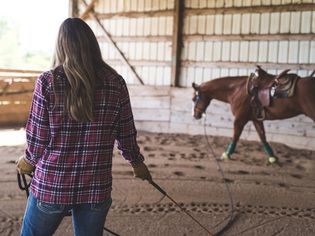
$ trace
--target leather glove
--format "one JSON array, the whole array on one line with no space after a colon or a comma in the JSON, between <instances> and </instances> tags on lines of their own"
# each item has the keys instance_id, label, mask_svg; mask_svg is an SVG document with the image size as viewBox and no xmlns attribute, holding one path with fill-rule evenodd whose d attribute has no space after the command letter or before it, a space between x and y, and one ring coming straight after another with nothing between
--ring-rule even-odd
<instances>
[{"instance_id":1,"label":"leather glove","mask_svg":"<svg viewBox=\"0 0 315 236\"><path fill-rule=\"evenodd\" d=\"M16 167L17 171L21 174L32 174L30 173L34 172L35 168L34 166L30 164L25 160L24 156L20 156L16 162Z\"/></svg>"},{"instance_id":2,"label":"leather glove","mask_svg":"<svg viewBox=\"0 0 315 236\"><path fill-rule=\"evenodd\" d=\"M148 180L150 183L152 180L152 178L150 173L146 165L142 162L142 163L133 164L132 166L134 174L134 178L135 177L139 178L143 180Z\"/></svg>"}]
</instances>

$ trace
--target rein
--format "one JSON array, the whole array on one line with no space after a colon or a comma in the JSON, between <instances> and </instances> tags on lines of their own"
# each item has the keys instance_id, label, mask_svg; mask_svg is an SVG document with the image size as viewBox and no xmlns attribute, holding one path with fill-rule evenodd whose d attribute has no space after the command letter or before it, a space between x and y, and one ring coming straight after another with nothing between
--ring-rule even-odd
<instances>
[{"instance_id":1,"label":"rein","mask_svg":"<svg viewBox=\"0 0 315 236\"><path fill-rule=\"evenodd\" d=\"M206 129L206 116L204 111L203 115L204 119L204 135L209 149L214 159L217 166L217 169L220 174L226 189L226 191L228 195L230 203L230 212L228 216L214 226L214 227L219 225L227 219L229 219L228 222L214 235L219 235L225 231L231 224L233 222L235 209L233 196L230 189L228 184L226 180L224 172L221 166L218 158L216 158L216 155L212 146L208 139L208 137Z\"/></svg>"},{"instance_id":2,"label":"rein","mask_svg":"<svg viewBox=\"0 0 315 236\"><path fill-rule=\"evenodd\" d=\"M216 162L219 171L221 175L223 180L229 197L231 208L229 216L225 218L214 226L212 227L215 227L219 225L223 222L228 218L229 218L228 222L217 232L216 233L212 233L185 209L177 202L167 194L165 190L164 190L157 184L153 181L149 181L150 184L155 188L163 195L173 202L181 211L187 215L194 221L203 229L210 235L219 235L225 231L231 224L234 218L234 214L235 210L233 197L228 184L225 178L224 172L220 164L218 159L214 157L216 156L212 147L207 137L206 126L206 119L205 112L201 112L203 113L204 121L204 134L209 148ZM201 99L199 94L194 102L195 104Z\"/></svg>"},{"instance_id":3,"label":"rein","mask_svg":"<svg viewBox=\"0 0 315 236\"><path fill-rule=\"evenodd\" d=\"M206 117L204 112L204 134L209 148L216 162L219 171L221 175L225 185L230 201L231 206L229 215L215 226L219 225L228 218L229 218L229 220L224 226L223 228L213 235L219 235L228 228L231 224L232 223L235 210L235 208L232 194L229 188L229 186L225 179L224 172L220 164L218 159L217 159L213 149L208 139L206 129ZM282 219L286 217L292 216L297 214L303 211L304 210L298 210L288 215L280 216L276 218L262 222L250 227L244 229L234 234L230 234L234 236L243 235L244 233L268 224ZM283 230L283 226L279 231L272 235L275 235ZM314 210L315 208L310 208Z\"/></svg>"}]
</instances>

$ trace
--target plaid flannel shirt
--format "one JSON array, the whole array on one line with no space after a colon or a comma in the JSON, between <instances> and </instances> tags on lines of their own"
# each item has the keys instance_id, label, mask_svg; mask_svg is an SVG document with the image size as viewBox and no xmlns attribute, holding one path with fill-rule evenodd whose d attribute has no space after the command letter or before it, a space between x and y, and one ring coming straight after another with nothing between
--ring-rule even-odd
<instances>
[{"instance_id":1,"label":"plaid flannel shirt","mask_svg":"<svg viewBox=\"0 0 315 236\"><path fill-rule=\"evenodd\" d=\"M58 67L54 76L55 87L53 91L53 77L50 71L44 73L37 79L28 121L26 127L27 144L26 155L26 160L36 167L31 186L31 192L38 199L49 203L64 204L95 203L103 201L110 197L112 185L112 158L115 139L123 157L132 164L143 162L144 159L140 152L136 139L137 134L134 123L127 86L123 78L109 69L105 69L98 75L99 79L94 98L94 105L93 110L94 118L93 122L76 122L65 115L63 102L61 98L64 93L66 84L66 78L62 67Z\"/></svg>"}]
</instances>

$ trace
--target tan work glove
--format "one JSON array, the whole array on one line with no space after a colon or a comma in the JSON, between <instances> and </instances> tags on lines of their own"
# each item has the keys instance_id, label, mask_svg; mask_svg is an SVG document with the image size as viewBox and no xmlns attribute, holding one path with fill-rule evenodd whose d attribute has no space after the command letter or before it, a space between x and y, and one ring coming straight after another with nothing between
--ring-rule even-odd
<instances>
[{"instance_id":1,"label":"tan work glove","mask_svg":"<svg viewBox=\"0 0 315 236\"><path fill-rule=\"evenodd\" d=\"M144 163L136 163L138 164L133 164L132 166L134 174L134 178L135 177L139 178L143 180L148 180L150 183L152 180L152 178L150 173L147 167Z\"/></svg>"},{"instance_id":2,"label":"tan work glove","mask_svg":"<svg viewBox=\"0 0 315 236\"><path fill-rule=\"evenodd\" d=\"M16 167L17 171L21 174L31 174L35 169L35 167L27 162L24 157L25 156L21 156L21 158L20 156L16 162Z\"/></svg>"}]
</instances>

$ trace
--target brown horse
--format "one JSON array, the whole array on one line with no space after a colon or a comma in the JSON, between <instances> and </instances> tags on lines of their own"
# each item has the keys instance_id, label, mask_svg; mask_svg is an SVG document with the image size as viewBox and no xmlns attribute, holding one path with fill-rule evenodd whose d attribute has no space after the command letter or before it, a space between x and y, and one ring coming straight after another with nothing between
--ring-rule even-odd
<instances>
[{"instance_id":1,"label":"brown horse","mask_svg":"<svg viewBox=\"0 0 315 236\"><path fill-rule=\"evenodd\" d=\"M265 151L269 156L268 162L275 163L277 159L266 139L264 125L262 119L257 119L250 102L252 98L247 91L248 76L237 76L235 77L224 77L205 82L199 85L193 83L192 85L195 91L193 96L194 108L194 117L199 120L205 112L212 99L216 99L223 102L229 103L234 117L234 131L232 141L228 146L226 150L222 155L221 159L229 159L234 151L237 143L244 127L249 121L252 121L263 145ZM315 123L315 78L310 76L310 77L299 78L296 83L295 92L294 96L286 98L278 98L272 100L270 106L264 108L264 119L269 120L284 119L293 117L298 115L303 114L311 118ZM266 81L269 83L287 74L288 70L284 71L277 77L273 75L269 74L258 66L255 75L259 81Z\"/></svg>"}]
</instances>

